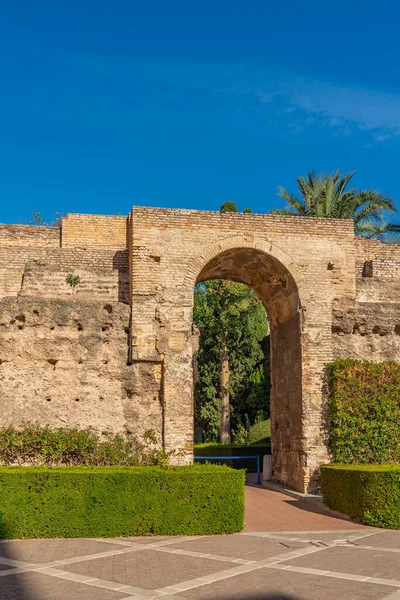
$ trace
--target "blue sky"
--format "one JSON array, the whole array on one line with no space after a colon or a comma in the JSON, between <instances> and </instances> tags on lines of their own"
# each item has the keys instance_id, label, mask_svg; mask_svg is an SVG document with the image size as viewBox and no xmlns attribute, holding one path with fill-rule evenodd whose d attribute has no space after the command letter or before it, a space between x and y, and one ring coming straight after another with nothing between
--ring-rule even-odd
<instances>
[{"instance_id":1,"label":"blue sky","mask_svg":"<svg viewBox=\"0 0 400 600\"><path fill-rule=\"evenodd\" d=\"M295 177L308 171L356 170L355 185L382 189L400 202L399 154L400 146L400 46L398 29L400 6L394 1L325 0L238 1L234 0L113 0L3 1L0 13L0 175L1 223L29 220L32 212L39 212L49 222L56 212L74 212L127 214L132 205L157 206L218 210L224 200L235 200L240 210L250 205L254 212L266 212L282 203L275 193L280 184L295 192Z\"/></svg>"}]
</instances>

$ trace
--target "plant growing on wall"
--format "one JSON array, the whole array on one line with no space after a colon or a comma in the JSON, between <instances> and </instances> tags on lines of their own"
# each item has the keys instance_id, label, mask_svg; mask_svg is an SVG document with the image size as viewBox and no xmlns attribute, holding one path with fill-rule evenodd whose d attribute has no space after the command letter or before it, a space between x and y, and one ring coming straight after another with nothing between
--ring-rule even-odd
<instances>
[{"instance_id":1,"label":"plant growing on wall","mask_svg":"<svg viewBox=\"0 0 400 600\"><path fill-rule=\"evenodd\" d=\"M74 288L81 283L81 280L79 275L76 275L72 273L71 273L67 275L66 279L66 283L72 287L73 288Z\"/></svg>"}]
</instances>

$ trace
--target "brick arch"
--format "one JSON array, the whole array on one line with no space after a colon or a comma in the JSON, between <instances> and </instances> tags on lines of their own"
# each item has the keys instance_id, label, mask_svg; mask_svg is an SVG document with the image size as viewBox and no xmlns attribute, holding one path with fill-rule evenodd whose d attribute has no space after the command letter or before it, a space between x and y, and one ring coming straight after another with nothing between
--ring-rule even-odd
<instances>
[{"instance_id":1,"label":"brick arch","mask_svg":"<svg viewBox=\"0 0 400 600\"><path fill-rule=\"evenodd\" d=\"M266 257L271 257L279 262L285 271L291 275L296 285L301 303L307 302L309 295L309 290L306 284L301 268L290 255L276 244L256 237L247 240L245 235L235 235L226 238L215 243L207 245L202 251L189 262L184 279L184 287L191 289L197 282L199 275L209 262L226 251L245 248L257 250L266 255Z\"/></svg>"},{"instance_id":2,"label":"brick arch","mask_svg":"<svg viewBox=\"0 0 400 600\"><path fill-rule=\"evenodd\" d=\"M270 327L271 367L271 394L270 399L273 466L275 477L282 482L291 484L301 489L306 487L303 478L303 460L302 442L304 434L302 416L304 409L303 384L302 333L302 320L300 312L300 294L302 294L302 302L307 308L309 295L306 282L299 267L289 254L275 244L252 235L247 234L226 237L216 243L207 245L190 263L185 278L185 284L192 289L197 282L213 279L229 279L242 282L252 287L265 307Z\"/></svg>"}]
</instances>

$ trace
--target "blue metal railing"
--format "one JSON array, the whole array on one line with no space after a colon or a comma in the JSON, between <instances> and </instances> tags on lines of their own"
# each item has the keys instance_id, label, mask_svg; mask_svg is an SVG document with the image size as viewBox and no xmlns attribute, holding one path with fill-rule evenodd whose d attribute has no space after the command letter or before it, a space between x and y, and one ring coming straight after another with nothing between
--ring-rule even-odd
<instances>
[{"instance_id":1,"label":"blue metal railing","mask_svg":"<svg viewBox=\"0 0 400 600\"><path fill-rule=\"evenodd\" d=\"M260 459L260 455L246 456L205 456L195 455L194 458L196 460L202 459L209 460L224 460L247 459L256 459L257 463L257 484L261 486L261 482Z\"/></svg>"}]
</instances>

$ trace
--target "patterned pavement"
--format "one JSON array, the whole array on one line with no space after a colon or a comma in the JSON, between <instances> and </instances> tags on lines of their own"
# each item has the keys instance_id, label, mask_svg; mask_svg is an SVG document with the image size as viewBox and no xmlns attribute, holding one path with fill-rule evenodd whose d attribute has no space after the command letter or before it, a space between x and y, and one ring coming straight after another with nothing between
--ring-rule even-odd
<instances>
[{"instance_id":1,"label":"patterned pavement","mask_svg":"<svg viewBox=\"0 0 400 600\"><path fill-rule=\"evenodd\" d=\"M145 537L94 539L52 539L0 541L0 600L146 600L159 598L166 600L335 600L342 595L348 600L400 600L400 532L374 529L352 522L342 516L252 484L251 475L246 490L246 515L244 532L235 535L194 537Z\"/></svg>"},{"instance_id":2,"label":"patterned pavement","mask_svg":"<svg viewBox=\"0 0 400 600\"><path fill-rule=\"evenodd\" d=\"M348 600L400 600L400 532L364 528L359 529L300 532L246 532L230 536L95 539L18 540L0 542L0 599L5 600L148 600L153 598L181 600L335 600L342 595Z\"/></svg>"}]
</instances>

